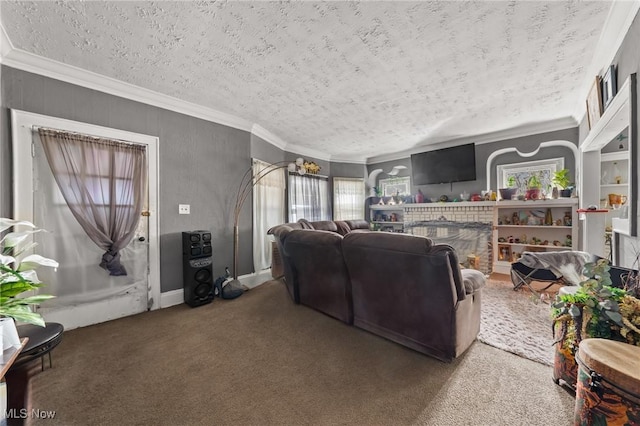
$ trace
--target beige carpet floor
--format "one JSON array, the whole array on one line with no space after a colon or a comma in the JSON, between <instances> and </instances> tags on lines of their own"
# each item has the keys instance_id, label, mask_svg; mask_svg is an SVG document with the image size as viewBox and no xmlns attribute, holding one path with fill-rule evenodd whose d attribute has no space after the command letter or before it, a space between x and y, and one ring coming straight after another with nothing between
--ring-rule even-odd
<instances>
[{"instance_id":1,"label":"beige carpet floor","mask_svg":"<svg viewBox=\"0 0 640 426\"><path fill-rule=\"evenodd\" d=\"M181 305L66 332L63 341L53 352L54 366L33 378L33 408L56 411L56 419L33 422L44 425L428 425L568 425L572 423L574 398L552 382L550 367L477 342L461 357L448 365L302 306L293 304L281 282L270 281L231 301L215 300L212 304L196 308Z\"/></svg>"}]
</instances>

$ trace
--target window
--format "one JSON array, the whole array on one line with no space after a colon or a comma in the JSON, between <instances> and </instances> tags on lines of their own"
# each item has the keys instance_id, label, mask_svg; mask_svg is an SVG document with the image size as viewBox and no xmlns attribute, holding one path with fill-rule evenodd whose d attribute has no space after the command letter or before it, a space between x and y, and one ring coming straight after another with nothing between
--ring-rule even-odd
<instances>
[{"instance_id":1,"label":"window","mask_svg":"<svg viewBox=\"0 0 640 426\"><path fill-rule=\"evenodd\" d=\"M365 187L363 178L349 178L335 177L333 180L334 204L334 220L355 220L364 218Z\"/></svg>"},{"instance_id":2,"label":"window","mask_svg":"<svg viewBox=\"0 0 640 426\"><path fill-rule=\"evenodd\" d=\"M394 177L387 179L383 179L379 182L383 196L387 197L397 195L410 195L410 177Z\"/></svg>"},{"instance_id":3,"label":"window","mask_svg":"<svg viewBox=\"0 0 640 426\"><path fill-rule=\"evenodd\" d=\"M274 168L270 164L257 159L253 159L253 176L262 176L253 187L253 243L254 271L260 271L271 266L271 241L267 234L268 229L283 222L285 211L285 175L283 169L276 169L272 172L268 172Z\"/></svg>"},{"instance_id":4,"label":"window","mask_svg":"<svg viewBox=\"0 0 640 426\"><path fill-rule=\"evenodd\" d=\"M525 193L527 184L530 177L534 175L538 176L544 191L548 192L548 189L552 187L551 181L556 171L564 168L564 158L553 158L553 159L533 161L501 165L497 165L497 172L498 188L504 188L508 186L507 183L512 176L521 194Z\"/></svg>"},{"instance_id":5,"label":"window","mask_svg":"<svg viewBox=\"0 0 640 426\"><path fill-rule=\"evenodd\" d=\"M295 174L289 174L288 179L288 190L289 222L295 222L302 218L310 221L331 220L331 214L329 201L328 178L324 177L306 175L302 176Z\"/></svg>"}]
</instances>

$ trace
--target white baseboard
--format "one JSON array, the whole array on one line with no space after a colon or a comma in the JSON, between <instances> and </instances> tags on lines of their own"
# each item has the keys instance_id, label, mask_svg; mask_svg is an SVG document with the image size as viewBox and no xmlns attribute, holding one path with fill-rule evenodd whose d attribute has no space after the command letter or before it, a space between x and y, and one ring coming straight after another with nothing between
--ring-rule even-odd
<instances>
[{"instance_id":1,"label":"white baseboard","mask_svg":"<svg viewBox=\"0 0 640 426\"><path fill-rule=\"evenodd\" d=\"M176 289L178 290L173 290L166 292L161 293L160 302L160 308L166 308L180 304L184 303L184 293L183 289Z\"/></svg>"},{"instance_id":2,"label":"white baseboard","mask_svg":"<svg viewBox=\"0 0 640 426\"><path fill-rule=\"evenodd\" d=\"M254 288L271 278L271 269L266 269L258 273L253 273L240 276L237 278L242 284L249 288ZM177 289L161 293L160 302L160 308L166 308L184 303L184 293L183 289Z\"/></svg>"}]
</instances>

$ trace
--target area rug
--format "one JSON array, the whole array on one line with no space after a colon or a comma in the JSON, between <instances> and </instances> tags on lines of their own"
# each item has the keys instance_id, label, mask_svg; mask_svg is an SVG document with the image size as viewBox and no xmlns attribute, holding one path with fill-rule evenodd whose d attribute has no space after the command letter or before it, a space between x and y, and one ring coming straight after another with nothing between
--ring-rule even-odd
<instances>
[{"instance_id":1,"label":"area rug","mask_svg":"<svg viewBox=\"0 0 640 426\"><path fill-rule=\"evenodd\" d=\"M511 283L494 280L488 280L482 294L481 325L478 340L484 343L546 365L552 365L554 354L552 344L553 339L551 326L550 305L537 300L527 288L515 292Z\"/></svg>"}]
</instances>

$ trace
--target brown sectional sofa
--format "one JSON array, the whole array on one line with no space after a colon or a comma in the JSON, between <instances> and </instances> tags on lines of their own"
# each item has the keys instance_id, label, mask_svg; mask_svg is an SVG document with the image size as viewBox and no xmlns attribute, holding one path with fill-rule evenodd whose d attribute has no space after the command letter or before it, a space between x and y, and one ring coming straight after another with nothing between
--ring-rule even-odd
<instances>
[{"instance_id":1,"label":"brown sectional sofa","mask_svg":"<svg viewBox=\"0 0 640 426\"><path fill-rule=\"evenodd\" d=\"M450 361L464 352L477 337L480 325L481 289L485 283L485 276L478 271L460 268L455 250L447 245L435 244L428 238L404 234L362 231L368 228L368 223L304 222L280 225L268 231L275 236L283 260L287 289L296 303L300 303L413 349L444 361Z\"/></svg>"},{"instance_id":2,"label":"brown sectional sofa","mask_svg":"<svg viewBox=\"0 0 640 426\"><path fill-rule=\"evenodd\" d=\"M369 223L364 220L334 221L324 221L310 222L302 218L298 222L287 223L270 228L267 233L274 236L278 250L282 259L286 286L289 293L295 303L300 303L299 289L293 274L289 257L285 251L284 247L284 243L291 231L300 229L330 231L341 235L345 235L354 230L369 230Z\"/></svg>"}]
</instances>

